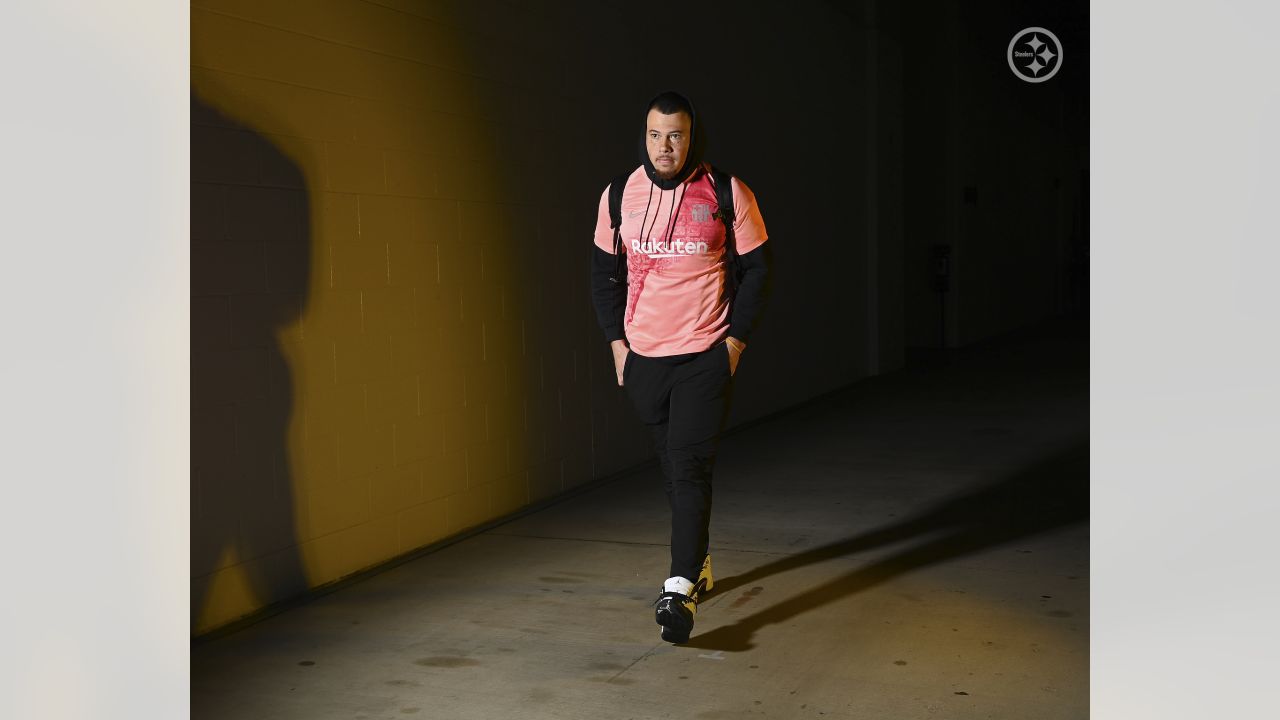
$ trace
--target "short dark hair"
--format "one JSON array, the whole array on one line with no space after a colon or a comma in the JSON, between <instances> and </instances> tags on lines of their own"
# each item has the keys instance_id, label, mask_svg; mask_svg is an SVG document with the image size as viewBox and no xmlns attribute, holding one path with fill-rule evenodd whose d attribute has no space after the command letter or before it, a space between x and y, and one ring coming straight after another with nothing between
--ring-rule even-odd
<instances>
[{"instance_id":1,"label":"short dark hair","mask_svg":"<svg viewBox=\"0 0 1280 720\"><path fill-rule=\"evenodd\" d=\"M694 116L691 102L685 96L673 91L665 91L652 98L645 114L656 108L660 113L669 115L683 112L691 118Z\"/></svg>"}]
</instances>

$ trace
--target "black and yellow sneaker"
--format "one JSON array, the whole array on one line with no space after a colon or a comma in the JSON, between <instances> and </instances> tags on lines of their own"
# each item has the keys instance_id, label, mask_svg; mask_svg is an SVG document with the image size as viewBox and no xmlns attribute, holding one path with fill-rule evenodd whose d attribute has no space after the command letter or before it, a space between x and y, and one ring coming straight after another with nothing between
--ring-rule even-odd
<instances>
[{"instance_id":1,"label":"black and yellow sneaker","mask_svg":"<svg viewBox=\"0 0 1280 720\"><path fill-rule=\"evenodd\" d=\"M664 583L663 590L656 602L655 621L662 627L661 636L663 640L677 644L687 642L693 626L699 600L713 587L714 581L712 576L710 554L705 557L696 584L683 577L668 578Z\"/></svg>"},{"instance_id":2,"label":"black and yellow sneaker","mask_svg":"<svg viewBox=\"0 0 1280 720\"><path fill-rule=\"evenodd\" d=\"M697 608L697 601L694 589L694 584L684 577L672 577L665 581L662 592L655 602L656 608L655 614L656 622L662 627L661 636L664 641L675 643L683 643L688 641L692 629Z\"/></svg>"}]
</instances>

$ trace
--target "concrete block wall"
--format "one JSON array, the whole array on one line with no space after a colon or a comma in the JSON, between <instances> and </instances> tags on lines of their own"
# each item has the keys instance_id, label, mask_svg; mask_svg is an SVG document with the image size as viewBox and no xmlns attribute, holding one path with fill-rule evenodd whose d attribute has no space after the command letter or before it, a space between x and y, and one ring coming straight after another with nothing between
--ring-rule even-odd
<instances>
[{"instance_id":1,"label":"concrete block wall","mask_svg":"<svg viewBox=\"0 0 1280 720\"><path fill-rule=\"evenodd\" d=\"M841 286L868 268L865 185L874 174L845 172L865 157L868 134L857 103L865 78L860 56L838 49L867 29L824 3L770 10L771 18L686 7L688 26L702 34L704 62L653 62L652 8L624 5L388 0L197 0L192 3L192 632L204 633L266 606L648 459L648 439L613 380L609 357L588 302L587 267L596 202L608 179L633 165L643 100L666 86L688 91L719 130L717 162L744 175L758 195L777 248L780 295L743 364L732 423L752 419L853 381L870 371L865 335L899 336L901 317L868 320L868 292ZM835 138L823 164L808 166L793 139L814 133ZM852 270L820 284L808 277L813 257L838 257ZM877 293L901 292L892 266ZM776 63L780 47L793 62Z\"/></svg>"}]
</instances>

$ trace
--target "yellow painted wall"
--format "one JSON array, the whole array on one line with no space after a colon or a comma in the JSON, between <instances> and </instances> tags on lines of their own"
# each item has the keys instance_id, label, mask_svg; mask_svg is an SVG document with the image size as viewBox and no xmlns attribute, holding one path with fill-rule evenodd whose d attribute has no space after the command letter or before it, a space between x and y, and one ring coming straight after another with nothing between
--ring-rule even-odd
<instances>
[{"instance_id":1,"label":"yellow painted wall","mask_svg":"<svg viewBox=\"0 0 1280 720\"><path fill-rule=\"evenodd\" d=\"M269 604L425 545L591 478L590 440L565 445L565 433L588 437L587 418L564 420L564 406L586 398L582 351L547 339L547 294L521 278L513 245L531 230L519 217L518 191L498 166L495 125L516 89L484 66L484 38L454 22L442 4L421 2L201 0L192 3L192 633L204 633ZM587 311L585 291L574 306Z\"/></svg>"}]
</instances>

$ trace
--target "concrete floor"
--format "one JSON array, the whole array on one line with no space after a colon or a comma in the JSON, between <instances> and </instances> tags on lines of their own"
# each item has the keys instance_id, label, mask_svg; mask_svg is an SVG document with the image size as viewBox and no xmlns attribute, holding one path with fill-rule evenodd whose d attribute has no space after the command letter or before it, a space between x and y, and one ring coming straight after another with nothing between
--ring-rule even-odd
<instances>
[{"instance_id":1,"label":"concrete floor","mask_svg":"<svg viewBox=\"0 0 1280 720\"><path fill-rule=\"evenodd\" d=\"M966 349L960 356L870 380L727 436L718 464L711 534L716 588L700 607L691 643L676 647L660 641L651 606L667 570L667 511L656 468L645 469L382 573L235 633L192 648L192 718L201 719L449 718L454 719L831 718L1083 718L1088 716L1088 363L1086 330L1060 326Z\"/></svg>"}]
</instances>

